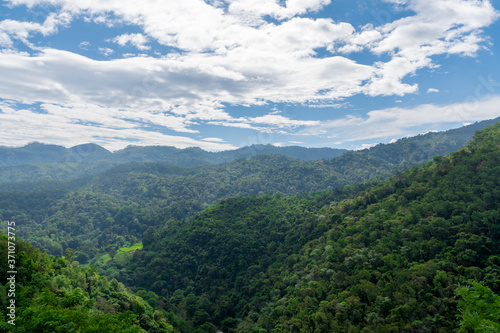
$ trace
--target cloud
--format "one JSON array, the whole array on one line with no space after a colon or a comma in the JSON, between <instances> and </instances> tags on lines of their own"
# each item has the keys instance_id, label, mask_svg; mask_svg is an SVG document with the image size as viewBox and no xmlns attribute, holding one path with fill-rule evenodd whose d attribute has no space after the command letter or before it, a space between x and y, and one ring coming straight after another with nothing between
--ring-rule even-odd
<instances>
[{"instance_id":1,"label":"cloud","mask_svg":"<svg viewBox=\"0 0 500 333\"><path fill-rule=\"evenodd\" d=\"M109 48L98 48L99 53L100 53L107 57L113 54L114 52L114 50Z\"/></svg>"},{"instance_id":2,"label":"cloud","mask_svg":"<svg viewBox=\"0 0 500 333\"><path fill-rule=\"evenodd\" d=\"M433 88L429 88L427 92L428 93L438 93L439 91L439 89Z\"/></svg>"},{"instance_id":3,"label":"cloud","mask_svg":"<svg viewBox=\"0 0 500 333\"><path fill-rule=\"evenodd\" d=\"M370 148L376 145L376 143L370 143L368 144L363 144L359 147L354 150L361 150Z\"/></svg>"},{"instance_id":4,"label":"cloud","mask_svg":"<svg viewBox=\"0 0 500 333\"><path fill-rule=\"evenodd\" d=\"M365 93L371 96L386 95L401 95L417 92L419 86L406 84L402 82L405 77L415 74L418 70L426 67L431 68L438 66L431 61L433 56L445 54L450 55L455 54L474 57L480 49L484 49L487 38L482 35L482 29L490 25L498 18L499 14L488 1L442 0L415 0L411 1L391 1L396 3L403 9L412 11L416 14L391 21L391 14L386 18L390 20L378 27L371 25L365 26L363 31L354 35L340 50L347 53L366 49L377 55L388 54L392 57L389 61L376 63L376 69L375 74L365 88Z\"/></svg>"},{"instance_id":5,"label":"cloud","mask_svg":"<svg viewBox=\"0 0 500 333\"><path fill-rule=\"evenodd\" d=\"M272 133L285 134L289 131L298 128L302 128L306 126L320 125L320 121L300 120L296 120L280 115L275 112L263 116L255 117L251 117L229 118L224 121L211 121L207 124L229 127L233 127L247 129L251 129L267 133Z\"/></svg>"},{"instance_id":6,"label":"cloud","mask_svg":"<svg viewBox=\"0 0 500 333\"><path fill-rule=\"evenodd\" d=\"M226 141L220 138L211 137L209 138L205 138L201 140L204 141L215 142L219 142L221 143Z\"/></svg>"},{"instance_id":7,"label":"cloud","mask_svg":"<svg viewBox=\"0 0 500 333\"><path fill-rule=\"evenodd\" d=\"M139 3L130 1L66 0L48 0L43 2L61 7L59 15L88 18L95 21L120 20L123 24L134 25L142 29L142 33L126 33L109 40L122 45L132 45L141 50L150 49L148 42L153 40L160 44L182 50L179 54L173 53L161 58L145 59L141 57L140 61L157 62L158 67L170 74L162 74L165 89L178 86L185 90L186 99L246 105L261 105L268 102L305 103L322 101L327 104L361 93L370 96L403 95L418 92L418 85L405 83L404 79L422 68L435 66L432 61L432 55L457 53L472 56L481 48L485 40L480 29L491 24L499 16L488 1L444 0L419 0L398 2L398 6L416 13L377 27L368 25L358 32L348 22L335 22L331 19L298 17L308 12L319 10L329 4L330 0L288 0L283 4L275 0L229 0L227 10L218 4L195 0L176 2L147 1ZM390 54L389 60L363 64L346 58L341 54L360 51L364 48L377 55ZM34 0L10 0L10 4L34 6L42 2ZM284 21L270 24L265 19L268 15ZM318 48L328 52L326 57L316 58ZM203 89L197 82L205 84ZM131 72L138 67L132 66Z\"/></svg>"},{"instance_id":8,"label":"cloud","mask_svg":"<svg viewBox=\"0 0 500 333\"><path fill-rule=\"evenodd\" d=\"M245 68L252 76L242 78L238 71L227 71L220 60L200 55L195 59L182 56L161 58L137 57L107 61L97 61L70 52L53 49L45 49L34 57L23 53L0 53L0 69L4 74L0 79L0 98L29 102L62 103L79 102L126 109L147 110L153 113L162 111L185 115L192 120L198 119L225 120L230 118L222 108L222 103L257 105L268 101L279 102L299 102L310 99L328 99L334 96L343 96L358 88L356 82L369 76L370 69L366 66L356 64L352 61L340 57L312 60L290 72L291 60L275 59L277 65L283 73L280 78L273 78L265 68ZM335 90L327 90L332 83L337 83L340 87ZM325 89L321 98L315 94L318 89ZM325 67L329 73L325 76ZM310 84L308 88L303 87Z\"/></svg>"},{"instance_id":9,"label":"cloud","mask_svg":"<svg viewBox=\"0 0 500 333\"><path fill-rule=\"evenodd\" d=\"M140 50L149 50L151 47L145 44L148 43L148 38L143 35L144 34L135 33L133 34L124 34L117 36L111 40L107 40L118 44L122 46L131 45L135 47Z\"/></svg>"},{"instance_id":10,"label":"cloud","mask_svg":"<svg viewBox=\"0 0 500 333\"><path fill-rule=\"evenodd\" d=\"M396 137L415 135L422 133L422 129L428 131L435 130L429 127L438 127L443 125L478 121L499 117L498 106L500 102L500 95L495 95L485 99L469 98L463 102L440 106L429 104L420 105L413 108L401 108L397 107L371 111L365 116L351 116L324 122L318 125L306 127L297 134L307 136L314 135L337 140L336 144L355 141L376 139L387 140Z\"/></svg>"},{"instance_id":11,"label":"cloud","mask_svg":"<svg viewBox=\"0 0 500 333\"><path fill-rule=\"evenodd\" d=\"M0 145L21 146L33 141L38 141L62 145L68 147L87 142L92 142L112 150L121 149L129 145L162 145L183 148L196 146L209 151L215 151L235 149L233 145L215 141L196 140L188 137L167 135L150 130L147 126L131 119L121 119L122 115L117 111L103 110L90 106L81 105L80 109L56 105L43 105L42 108L46 113L41 113L25 108L20 108L13 103L2 101L0 105L0 123L2 123L3 129L0 134Z\"/></svg>"},{"instance_id":12,"label":"cloud","mask_svg":"<svg viewBox=\"0 0 500 333\"><path fill-rule=\"evenodd\" d=\"M62 12L58 13L50 13L42 24L34 22L25 22L8 19L0 21L0 45L6 47L12 47L12 39L16 39L21 41L28 45L33 47L29 40L30 37L34 34L40 34L44 36L48 36L57 33L60 26L66 26L70 24L72 18L70 14L66 12Z\"/></svg>"},{"instance_id":13,"label":"cloud","mask_svg":"<svg viewBox=\"0 0 500 333\"><path fill-rule=\"evenodd\" d=\"M89 49L91 45L91 43L87 41L82 41L84 42L79 43L78 47L81 49L85 50L89 50Z\"/></svg>"},{"instance_id":14,"label":"cloud","mask_svg":"<svg viewBox=\"0 0 500 333\"><path fill-rule=\"evenodd\" d=\"M250 16L261 18L265 16L270 16L279 20L289 19L295 16L317 11L330 4L331 0L287 0L285 6L281 6L276 0L235 0L230 2L228 10L231 14L236 15L245 16L252 15Z\"/></svg>"},{"instance_id":15,"label":"cloud","mask_svg":"<svg viewBox=\"0 0 500 333\"><path fill-rule=\"evenodd\" d=\"M56 10L48 15L42 24L9 20L0 21L0 81L0 98L27 103L40 103L58 115L71 114L71 125L80 117L82 122L93 122L107 127L120 122L125 129L138 131L131 124L171 130L180 133L197 134L200 123L280 133L301 130L327 135L333 127L339 134L344 132L338 126L343 124L361 136L381 137L392 130L380 125L382 116L393 117L409 110L397 109L373 111L367 119L356 117L321 124L315 121L290 119L278 114L233 118L226 109L226 105L251 107L275 103L294 103L306 105L342 105L346 98L360 94L371 96L401 96L418 92L419 85L405 80L424 68L436 68L437 55L457 55L473 57L488 44L482 30L499 17L489 1L437 0L391 1L406 14L390 17L379 26L367 25L359 29L347 22L337 22L331 19L306 17L308 13L320 10L330 4L330 0L233 0L208 2L199 0L170 1L90 0L7 0L11 6L27 5L35 11L41 4L53 5ZM52 48L42 42L35 47L32 43L33 34L47 36L57 33L60 26L68 26L75 20L100 24L102 29L117 25L132 30L108 40L123 46L133 46L140 51L152 50L151 55L120 55L107 48L98 49L110 59L98 61L69 51ZM358 61L347 58L353 52L369 52L375 60ZM13 49L14 40L20 40L31 48L30 54ZM366 130L358 130L351 124L361 124ZM402 128L395 119L390 118L396 128ZM195 142L209 144L203 139Z\"/></svg>"},{"instance_id":16,"label":"cloud","mask_svg":"<svg viewBox=\"0 0 500 333\"><path fill-rule=\"evenodd\" d=\"M263 116L252 118L246 120L254 124L259 124L272 125L276 128L292 128L302 126L310 126L317 125L321 122L317 121L311 121L297 120L291 119L280 115L271 114Z\"/></svg>"}]
</instances>

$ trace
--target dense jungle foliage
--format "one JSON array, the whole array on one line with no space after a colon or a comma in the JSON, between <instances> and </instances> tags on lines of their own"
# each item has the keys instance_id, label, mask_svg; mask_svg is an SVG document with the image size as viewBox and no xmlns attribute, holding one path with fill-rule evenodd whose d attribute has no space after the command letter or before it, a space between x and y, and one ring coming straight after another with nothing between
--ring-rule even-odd
<instances>
[{"instance_id":1,"label":"dense jungle foliage","mask_svg":"<svg viewBox=\"0 0 500 333\"><path fill-rule=\"evenodd\" d=\"M183 331L214 332L216 326L227 332L450 332L455 330L485 332L498 331L499 306L497 294L500 287L500 123L479 132L466 147L445 157L436 157L424 166L407 171L379 184L363 189L345 188L341 190L291 197L272 195L228 199L183 223L172 221L159 230L148 229L143 238L144 249L135 252L131 261L120 273L119 279L126 284L144 290L151 290L164 299L164 308L173 311L184 324L176 326Z\"/></svg>"},{"instance_id":2,"label":"dense jungle foliage","mask_svg":"<svg viewBox=\"0 0 500 333\"><path fill-rule=\"evenodd\" d=\"M12 275L8 273L7 261L3 254L0 263L0 326L0 332L26 333L41 332L62 333L83 332L120 332L129 333L142 332L173 333L174 329L166 320L162 311L154 309L140 297L134 294L115 279L111 281L96 273L94 268L80 266L73 258L74 252L68 248L65 257L50 256L17 238L14 242L16 249L16 271L14 289L8 280ZM8 246L8 237L0 232L0 252L6 255ZM10 311L11 300L15 301L15 312ZM16 317L6 316L13 312Z\"/></svg>"}]
</instances>

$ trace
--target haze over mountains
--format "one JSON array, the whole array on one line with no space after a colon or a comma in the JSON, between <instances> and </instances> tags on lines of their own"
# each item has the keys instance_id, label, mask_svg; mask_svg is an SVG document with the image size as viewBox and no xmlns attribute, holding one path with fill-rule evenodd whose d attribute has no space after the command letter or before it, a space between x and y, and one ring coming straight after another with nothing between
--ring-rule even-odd
<instances>
[{"instance_id":1,"label":"haze over mountains","mask_svg":"<svg viewBox=\"0 0 500 333\"><path fill-rule=\"evenodd\" d=\"M60 146L34 142L22 147L14 148L0 147L0 165L5 166L46 163L59 163L72 162L85 163L103 161L118 163L154 161L183 166L189 166L219 163L242 157L246 158L260 154L280 154L305 160L315 160L323 158L331 158L339 156L348 150L331 148L306 148L297 146L281 147L270 145L254 145L232 150L217 152L210 152L197 148L188 148L182 149L166 146L131 146L115 152L111 152L96 144L83 144L68 148Z\"/></svg>"},{"instance_id":2,"label":"haze over mountains","mask_svg":"<svg viewBox=\"0 0 500 333\"><path fill-rule=\"evenodd\" d=\"M85 144L67 148L61 146L38 143L33 143L17 148L0 147L0 183L8 183L75 179L80 177L98 174L118 165L134 162L156 162L176 166L188 167L192 166L211 165L230 161L240 158L250 158L254 156L265 154L277 154L306 161L313 161L338 157L348 152L347 150L328 148L306 148L297 146L281 147L270 145L254 145L233 150L217 152L208 152L198 148L179 149L174 147L158 146L131 146L113 153L95 144ZM403 138L392 144L380 144L374 147L360 151L348 153L355 157L359 154L373 157L383 164L389 163L395 166L403 161L409 165L415 165L438 154L442 155L458 149L471 139L475 131L497 122L500 118L496 118L451 130L437 133L433 132L411 138ZM402 151L406 154L411 154L411 159L401 155ZM399 151L399 155L392 152Z\"/></svg>"}]
</instances>

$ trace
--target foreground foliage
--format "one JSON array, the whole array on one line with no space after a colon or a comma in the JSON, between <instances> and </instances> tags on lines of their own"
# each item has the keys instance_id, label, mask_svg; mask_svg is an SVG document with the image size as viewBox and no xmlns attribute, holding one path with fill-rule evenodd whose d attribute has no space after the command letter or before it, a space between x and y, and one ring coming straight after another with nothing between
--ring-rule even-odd
<instances>
[{"instance_id":1,"label":"foreground foliage","mask_svg":"<svg viewBox=\"0 0 500 333\"><path fill-rule=\"evenodd\" d=\"M472 330L475 332L500 332L500 296L496 295L487 287L480 283L475 281L471 281L472 286L464 286L457 289L457 292L463 299L459 301L458 305L460 312L461 323L460 332L467 332Z\"/></svg>"},{"instance_id":2,"label":"foreground foliage","mask_svg":"<svg viewBox=\"0 0 500 333\"><path fill-rule=\"evenodd\" d=\"M68 248L65 258L50 256L18 239L15 243L17 247L15 297L7 297L7 259L0 261L0 307L6 310L12 298L16 300L15 326L8 323L12 318L6 316L5 310L0 315L0 332L18 332L22 333L43 332L51 333L56 332L66 333L75 332L174 332L172 326L168 324L162 312L154 309L140 297L127 290L122 283L115 280L110 281L96 273L94 269L81 267L73 258L74 252ZM7 253L7 237L0 232L0 253Z\"/></svg>"}]
</instances>

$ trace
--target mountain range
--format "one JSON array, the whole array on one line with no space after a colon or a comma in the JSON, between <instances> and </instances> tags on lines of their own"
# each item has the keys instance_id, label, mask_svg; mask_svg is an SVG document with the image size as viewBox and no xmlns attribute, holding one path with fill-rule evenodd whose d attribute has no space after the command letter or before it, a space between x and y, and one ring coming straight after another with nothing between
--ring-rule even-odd
<instances>
[{"instance_id":1,"label":"mountain range","mask_svg":"<svg viewBox=\"0 0 500 333\"><path fill-rule=\"evenodd\" d=\"M185 167L219 164L241 158L250 158L254 156L276 154L299 159L305 161L313 161L321 159L331 159L345 154L348 150L329 148L307 148L295 146L285 147L278 147L271 145L254 145L233 150L217 152L208 152L198 148L179 149L174 147L162 146L130 146L124 149L112 152L95 144L84 144L68 148L60 146L40 143L35 142L19 148L0 147L0 184L22 182L29 182L59 180L72 180L101 173L118 165L134 162L154 162ZM381 144L363 151L377 158L385 159L392 163L400 163L398 156L392 157L393 146L399 146L401 150L413 151L414 160L407 162L414 163L429 158L428 154L444 154L454 151L471 139L474 132L498 121L500 118L484 121L460 128L438 133L430 133L413 138L406 138L398 140L395 144Z\"/></svg>"},{"instance_id":2,"label":"mountain range","mask_svg":"<svg viewBox=\"0 0 500 333\"><path fill-rule=\"evenodd\" d=\"M87 160L55 163L48 153L18 155L17 161L42 160L40 164L9 165L1 168L42 167L52 171L51 177L33 176L34 182L10 181L0 185L0 219L15 221L19 246L20 295L18 332L85 332L104 331L208 333L225 332L380 332L499 331L500 249L497 240L500 236L500 118L441 133L429 133L360 151L343 152L340 156L309 161L280 154L249 154L255 147L226 161L187 166L166 163L168 154L154 161L156 147L137 148L134 160L111 161L113 154L95 145ZM103 162L88 175L69 171L63 178L55 165L71 163L84 168ZM0 292L7 282L5 260L0 273ZM58 151L61 157L66 148L49 145L47 151ZM7 238L0 234L0 248L7 249ZM0 315L0 332L9 327ZM7 306L7 297L1 296L0 306ZM179 150L185 154L201 150ZM99 161L97 155L108 156Z\"/></svg>"}]
</instances>

